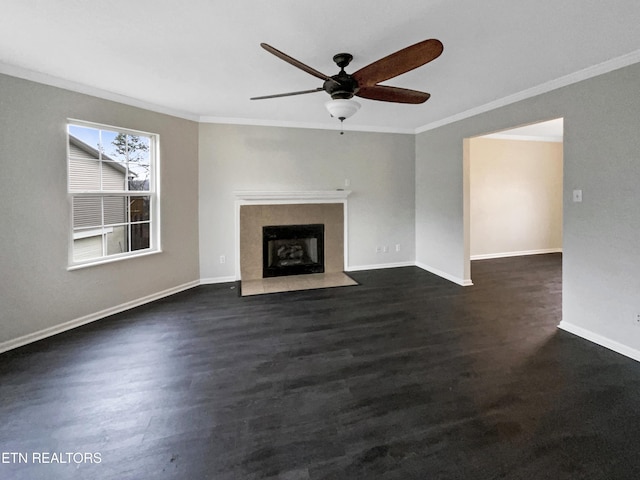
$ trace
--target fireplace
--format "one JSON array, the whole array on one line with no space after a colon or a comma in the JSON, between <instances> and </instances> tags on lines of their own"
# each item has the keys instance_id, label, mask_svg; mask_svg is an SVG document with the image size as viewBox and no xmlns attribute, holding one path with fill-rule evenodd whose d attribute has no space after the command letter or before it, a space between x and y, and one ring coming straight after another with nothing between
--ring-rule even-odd
<instances>
[{"instance_id":1,"label":"fireplace","mask_svg":"<svg viewBox=\"0 0 640 480\"><path fill-rule=\"evenodd\" d=\"M323 243L324 273L344 272L347 261L347 236L348 228L347 201L348 191L269 192L236 192L236 280L248 281L257 280L264 280L263 239L263 226L283 226L324 224L324 236L320 236Z\"/></svg>"},{"instance_id":2,"label":"fireplace","mask_svg":"<svg viewBox=\"0 0 640 480\"><path fill-rule=\"evenodd\" d=\"M306 224L304 225L288 225L266 226L262 227L263 235L263 278L269 277L321 273L325 272L324 257L324 224Z\"/></svg>"}]
</instances>

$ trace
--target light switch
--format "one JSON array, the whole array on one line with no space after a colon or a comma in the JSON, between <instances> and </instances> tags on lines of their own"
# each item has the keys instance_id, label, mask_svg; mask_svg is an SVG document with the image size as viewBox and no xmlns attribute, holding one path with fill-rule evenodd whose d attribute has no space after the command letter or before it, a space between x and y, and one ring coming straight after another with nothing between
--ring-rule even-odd
<instances>
[{"instance_id":1,"label":"light switch","mask_svg":"<svg viewBox=\"0 0 640 480\"><path fill-rule=\"evenodd\" d=\"M573 191L573 202L582 202L582 190L578 189L574 190Z\"/></svg>"}]
</instances>

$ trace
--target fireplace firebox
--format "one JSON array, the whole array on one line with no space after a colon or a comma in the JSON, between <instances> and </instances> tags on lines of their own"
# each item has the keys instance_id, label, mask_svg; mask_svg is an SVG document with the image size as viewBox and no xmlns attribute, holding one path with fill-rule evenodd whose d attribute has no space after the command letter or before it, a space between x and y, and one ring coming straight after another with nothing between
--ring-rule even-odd
<instances>
[{"instance_id":1,"label":"fireplace firebox","mask_svg":"<svg viewBox=\"0 0 640 480\"><path fill-rule=\"evenodd\" d=\"M324 224L309 224L305 225L289 225L263 226L263 277L270 277L318 273L324 273Z\"/></svg>"}]
</instances>

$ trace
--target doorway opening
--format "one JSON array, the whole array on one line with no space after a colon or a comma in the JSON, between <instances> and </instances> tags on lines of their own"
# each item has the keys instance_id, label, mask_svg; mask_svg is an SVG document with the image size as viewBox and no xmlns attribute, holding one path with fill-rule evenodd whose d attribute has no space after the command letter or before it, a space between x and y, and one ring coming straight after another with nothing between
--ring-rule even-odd
<instances>
[{"instance_id":1,"label":"doorway opening","mask_svg":"<svg viewBox=\"0 0 640 480\"><path fill-rule=\"evenodd\" d=\"M558 252L562 252L563 172L563 119L559 118L470 138L464 139L464 208L465 278L471 283L471 260Z\"/></svg>"}]
</instances>

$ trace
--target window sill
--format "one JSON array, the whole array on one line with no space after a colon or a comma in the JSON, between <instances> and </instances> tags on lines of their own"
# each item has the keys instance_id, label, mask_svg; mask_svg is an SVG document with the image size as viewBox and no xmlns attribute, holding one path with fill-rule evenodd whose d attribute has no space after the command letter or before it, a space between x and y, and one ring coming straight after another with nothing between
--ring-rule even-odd
<instances>
[{"instance_id":1,"label":"window sill","mask_svg":"<svg viewBox=\"0 0 640 480\"><path fill-rule=\"evenodd\" d=\"M67 266L67 271L71 271L78 270L90 267L112 263L120 261L133 259L152 255L162 253L162 249L158 249L154 250L146 250L142 252L134 254L128 254L126 255L102 258L81 263L72 264Z\"/></svg>"}]
</instances>

